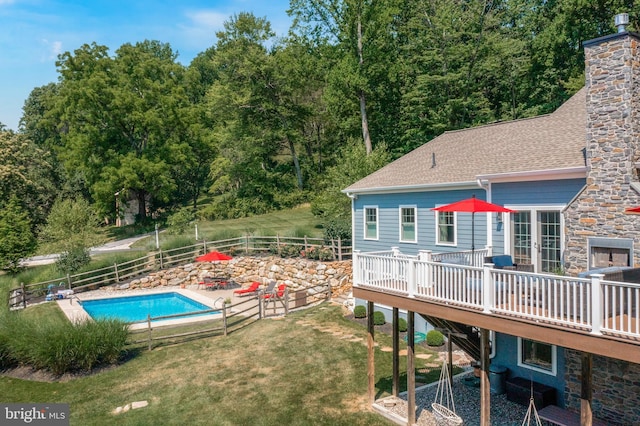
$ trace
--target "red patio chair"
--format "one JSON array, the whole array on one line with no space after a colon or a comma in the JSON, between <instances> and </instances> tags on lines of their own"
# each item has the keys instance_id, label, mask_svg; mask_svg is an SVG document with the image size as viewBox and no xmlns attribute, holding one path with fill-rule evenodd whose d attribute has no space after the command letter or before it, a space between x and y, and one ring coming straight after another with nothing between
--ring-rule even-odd
<instances>
[{"instance_id":1,"label":"red patio chair","mask_svg":"<svg viewBox=\"0 0 640 426\"><path fill-rule=\"evenodd\" d=\"M264 299L281 298L285 295L284 294L286 288L286 284L281 284L279 285L278 286L277 291L267 294L263 295Z\"/></svg>"},{"instance_id":2,"label":"red patio chair","mask_svg":"<svg viewBox=\"0 0 640 426\"><path fill-rule=\"evenodd\" d=\"M249 287L238 289L233 292L236 295L241 296L245 296L250 295L254 293L259 289L260 283L256 281L254 281Z\"/></svg>"}]
</instances>

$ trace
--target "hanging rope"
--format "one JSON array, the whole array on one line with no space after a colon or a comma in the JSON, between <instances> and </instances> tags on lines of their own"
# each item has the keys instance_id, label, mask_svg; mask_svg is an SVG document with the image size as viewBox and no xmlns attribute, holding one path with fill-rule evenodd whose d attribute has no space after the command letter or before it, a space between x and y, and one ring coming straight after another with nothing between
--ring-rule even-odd
<instances>
[{"instance_id":1,"label":"hanging rope","mask_svg":"<svg viewBox=\"0 0 640 426\"><path fill-rule=\"evenodd\" d=\"M542 423L538 415L537 410L535 406L533 391L533 382L531 379L531 390L530 403L527 412L523 421L522 426L531 426L531 422L535 420L533 424L538 426L542 426Z\"/></svg>"},{"instance_id":2,"label":"hanging rope","mask_svg":"<svg viewBox=\"0 0 640 426\"><path fill-rule=\"evenodd\" d=\"M435 400L432 404L432 411L437 424L444 426L458 426L463 424L463 420L455 413L455 405L453 395L453 391L449 377L449 372L446 359L445 359L442 366L438 387L436 393Z\"/></svg>"}]
</instances>

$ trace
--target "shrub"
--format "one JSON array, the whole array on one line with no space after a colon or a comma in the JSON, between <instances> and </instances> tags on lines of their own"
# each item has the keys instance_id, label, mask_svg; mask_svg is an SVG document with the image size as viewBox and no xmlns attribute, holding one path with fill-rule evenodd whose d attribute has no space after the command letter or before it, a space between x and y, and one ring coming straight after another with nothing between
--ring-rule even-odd
<instances>
[{"instance_id":1,"label":"shrub","mask_svg":"<svg viewBox=\"0 0 640 426\"><path fill-rule=\"evenodd\" d=\"M374 325L384 325L386 322L386 320L383 312L378 311L374 311L373 319Z\"/></svg>"},{"instance_id":2,"label":"shrub","mask_svg":"<svg viewBox=\"0 0 640 426\"><path fill-rule=\"evenodd\" d=\"M426 339L427 345L432 346L442 346L444 343L444 337L442 333L436 330L430 330L427 334Z\"/></svg>"},{"instance_id":3,"label":"shrub","mask_svg":"<svg viewBox=\"0 0 640 426\"><path fill-rule=\"evenodd\" d=\"M354 317L357 318L366 318L366 313L367 315L366 308L366 307L362 305L358 305L354 307Z\"/></svg>"},{"instance_id":4,"label":"shrub","mask_svg":"<svg viewBox=\"0 0 640 426\"><path fill-rule=\"evenodd\" d=\"M398 330L401 332L406 332L408 328L407 321L403 318L399 318L398 321Z\"/></svg>"},{"instance_id":5,"label":"shrub","mask_svg":"<svg viewBox=\"0 0 640 426\"><path fill-rule=\"evenodd\" d=\"M3 365L16 359L37 369L46 369L57 375L68 372L81 371L88 371L100 365L113 364L119 361L128 336L128 330L125 323L117 320L104 320L73 323L67 321L61 322L44 318L32 318L19 315L8 315L0 330L0 340L4 346Z\"/></svg>"},{"instance_id":6,"label":"shrub","mask_svg":"<svg viewBox=\"0 0 640 426\"><path fill-rule=\"evenodd\" d=\"M192 208L184 207L178 210L169 216L167 220L168 232L171 234L177 235L184 234L191 225L195 218L195 214Z\"/></svg>"}]
</instances>

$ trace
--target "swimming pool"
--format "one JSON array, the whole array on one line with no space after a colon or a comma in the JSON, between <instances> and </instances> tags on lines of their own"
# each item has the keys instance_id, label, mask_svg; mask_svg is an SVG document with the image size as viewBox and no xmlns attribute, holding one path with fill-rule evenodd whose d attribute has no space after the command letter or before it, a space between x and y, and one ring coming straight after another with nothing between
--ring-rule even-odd
<instances>
[{"instance_id":1,"label":"swimming pool","mask_svg":"<svg viewBox=\"0 0 640 426\"><path fill-rule=\"evenodd\" d=\"M191 299L181 294L174 292L167 292L144 295L110 298L87 300L81 302L83 309L94 319L116 318L128 322L136 322L146 320L149 314L152 318L156 317L180 314L184 314L212 309L211 307ZM219 311L214 311L206 314L194 314L193 316L219 313Z\"/></svg>"}]
</instances>

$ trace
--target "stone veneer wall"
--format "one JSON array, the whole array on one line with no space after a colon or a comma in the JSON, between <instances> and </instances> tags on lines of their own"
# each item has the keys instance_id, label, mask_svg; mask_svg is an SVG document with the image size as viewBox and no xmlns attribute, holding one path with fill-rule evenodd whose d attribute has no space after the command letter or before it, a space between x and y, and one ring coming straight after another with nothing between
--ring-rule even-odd
<instances>
[{"instance_id":1,"label":"stone veneer wall","mask_svg":"<svg viewBox=\"0 0 640 426\"><path fill-rule=\"evenodd\" d=\"M638 137L640 122L640 88L639 35L632 33L621 33L585 42L587 127L586 141L587 163L587 186L565 210L566 247L563 267L569 274L574 275L588 268L588 238L592 236L608 238L633 238L635 246L633 264L640 265L640 217L623 213L625 208L640 205L640 195L631 186L632 182L639 183L635 163L640 159L640 149Z\"/></svg>"},{"instance_id":2,"label":"stone veneer wall","mask_svg":"<svg viewBox=\"0 0 640 426\"><path fill-rule=\"evenodd\" d=\"M638 390L640 386L640 365L624 362L610 358L593 355L593 370L592 380L593 386L592 409L594 417L603 420L612 425L640 425L640 394ZM580 398L581 394L581 357L579 352L566 349L565 354L566 369L565 374L566 385L565 394L566 407L579 413L581 404Z\"/></svg>"},{"instance_id":3,"label":"stone veneer wall","mask_svg":"<svg viewBox=\"0 0 640 426\"><path fill-rule=\"evenodd\" d=\"M118 289L152 288L162 286L187 286L197 285L204 275L217 276L229 276L239 284L243 286L255 281L267 284L273 280L279 283L286 283L291 291L299 289L329 283L334 296L351 292L352 276L352 261L322 262L299 258L284 258L272 257L238 257L228 262L212 263L192 263L151 273L147 276L113 287Z\"/></svg>"}]
</instances>

